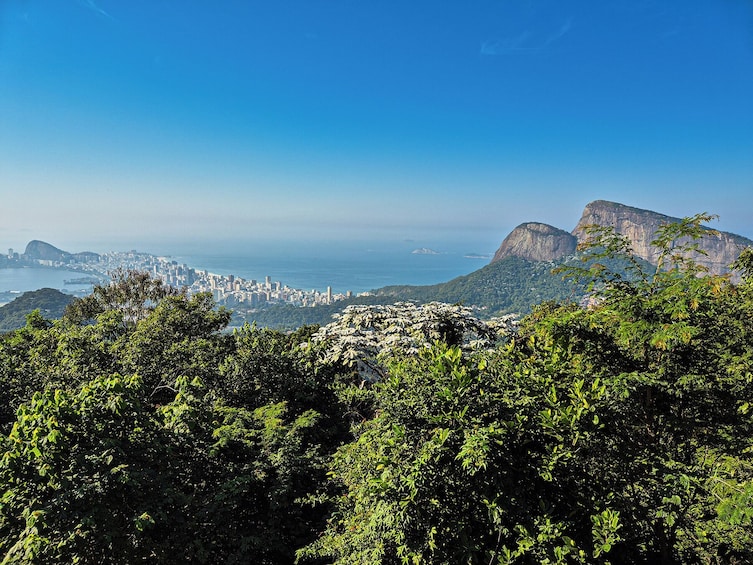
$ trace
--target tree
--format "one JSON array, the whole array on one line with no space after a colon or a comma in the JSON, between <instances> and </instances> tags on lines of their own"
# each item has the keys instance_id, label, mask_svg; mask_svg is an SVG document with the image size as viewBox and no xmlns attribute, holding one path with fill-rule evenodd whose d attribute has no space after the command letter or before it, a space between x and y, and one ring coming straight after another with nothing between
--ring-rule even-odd
<instances>
[{"instance_id":1,"label":"tree","mask_svg":"<svg viewBox=\"0 0 753 565\"><path fill-rule=\"evenodd\" d=\"M142 535L161 501L170 494L158 472L163 445L154 421L138 400L139 379L116 377L97 379L73 393L58 389L35 394L30 403L19 409L17 419L7 439L3 441L4 453L0 463L0 480L5 488L0 503L0 554L4 555L3 563L80 562L126 562L150 557L151 549L143 543Z\"/></svg>"},{"instance_id":2,"label":"tree","mask_svg":"<svg viewBox=\"0 0 753 565\"><path fill-rule=\"evenodd\" d=\"M327 457L343 441L348 429L331 384L336 369L312 362L314 351L300 347L311 331L290 335L247 328L233 334L224 331L231 313L216 306L209 294L167 294L124 325L121 305L115 301L85 324L72 323L71 319L53 323L34 315L25 328L0 338L0 383L10 394L2 413L13 424L7 436L0 436L4 453L0 462L0 553L7 562L156 562L291 563L295 549L313 540L326 517L328 506L310 507L299 501L315 492L324 479Z\"/></svg>"},{"instance_id":3,"label":"tree","mask_svg":"<svg viewBox=\"0 0 753 565\"><path fill-rule=\"evenodd\" d=\"M753 500L751 343L753 306L748 277L737 287L727 277L709 276L692 261L696 240L709 232L700 225L710 217L703 214L660 229L654 241L661 264L649 270L632 257L628 240L608 229L593 227L589 267L574 271L591 282L592 298L587 306L544 304L525 319L509 343L492 352L467 352L441 345L397 356L374 386L374 415L355 428L356 440L339 449L332 463L331 478L343 491L331 500L337 507L322 538L299 553L300 558L323 557L338 563L461 563L740 563L753 561Z\"/></svg>"},{"instance_id":4,"label":"tree","mask_svg":"<svg viewBox=\"0 0 753 565\"><path fill-rule=\"evenodd\" d=\"M123 372L139 374L143 378L153 402L169 401L174 394L174 385L178 377L199 378L212 388L218 384L219 365L233 347L231 336L223 332L229 322L231 313L222 307L218 309L210 294L200 293L189 297L184 294L171 295L164 298L139 320L128 334L117 339L113 344L112 350Z\"/></svg>"},{"instance_id":5,"label":"tree","mask_svg":"<svg viewBox=\"0 0 753 565\"><path fill-rule=\"evenodd\" d=\"M116 285L98 288L94 295L73 304L74 308L67 317L54 323L43 320L38 316L30 318L25 328L0 339L0 359L5 361L0 367L0 386L8 386L11 395L8 410L11 416L21 401L30 400L32 392L49 387L65 388L75 387L96 376L109 376L115 373L140 375L149 391L149 402L166 403L175 395L174 384L179 376L198 377L211 386L215 386L219 377L219 364L232 347L232 338L225 332L231 313L223 308L218 308L210 295L205 293L189 296L185 293L177 293L148 278L147 274L131 273ZM83 318L75 317L84 310L90 313Z\"/></svg>"},{"instance_id":6,"label":"tree","mask_svg":"<svg viewBox=\"0 0 753 565\"><path fill-rule=\"evenodd\" d=\"M323 520L321 511L307 508L296 500L307 495L321 472L327 451L321 446L320 416L314 409L291 414L284 401L252 409L229 406L198 379L177 378L175 398L160 407L142 401L147 395L140 377L97 377L74 391L57 389L35 394L30 403L21 407L9 436L2 438L3 455L0 461L0 482L5 486L0 502L0 552L4 563L130 563L144 561L159 563L291 563L294 549L311 541Z\"/></svg>"},{"instance_id":7,"label":"tree","mask_svg":"<svg viewBox=\"0 0 753 565\"><path fill-rule=\"evenodd\" d=\"M376 415L356 428L357 440L340 448L333 461L331 475L344 491L333 500L337 507L322 538L299 553L299 558L324 557L336 563L499 563L586 562L607 552L618 536L619 521L605 500L600 508L589 505L578 510L569 504L572 482L565 480L569 461L594 427L593 407L605 392L598 382L585 386L583 380L565 380L568 365L559 363L557 348L550 344L542 348L542 356L522 358L511 345L496 354L476 353L464 356L459 348L439 344L389 364L389 376L374 385L377 399Z\"/></svg>"},{"instance_id":8,"label":"tree","mask_svg":"<svg viewBox=\"0 0 753 565\"><path fill-rule=\"evenodd\" d=\"M117 312L119 316L124 329L133 328L139 320L144 319L156 306L163 299L169 296L180 294L178 290L163 283L162 279L152 278L148 272L133 270L118 269L111 273L111 283L106 285L96 285L91 294L73 301L65 310L64 317L67 321L78 324L92 321L100 315L109 312Z\"/></svg>"},{"instance_id":9,"label":"tree","mask_svg":"<svg viewBox=\"0 0 753 565\"><path fill-rule=\"evenodd\" d=\"M0 408L0 429L5 429L15 418L15 412L22 403L30 399L33 393L44 388L50 377L48 368L49 360L55 357L56 341L49 331L53 324L36 311L27 316L27 325L23 328L0 336Z\"/></svg>"},{"instance_id":10,"label":"tree","mask_svg":"<svg viewBox=\"0 0 753 565\"><path fill-rule=\"evenodd\" d=\"M750 454L751 420L746 407L753 393L750 376L751 312L747 280L740 288L730 283L729 277L710 276L691 259L699 251L695 241L711 233L700 224L712 216L701 214L660 228L652 244L658 249L658 265L650 272L632 259L629 241L607 228L593 227L586 248L592 258L621 257L632 265L627 275L606 268L598 262L574 274L590 280L594 299L591 307L557 309L521 329L522 334L548 335L578 359L606 384L608 401L597 413L605 427L583 465L588 488L602 498L609 497L620 514L622 541L618 553L625 562L743 562L752 558L751 513L745 506L750 500L752 470Z\"/></svg>"},{"instance_id":11,"label":"tree","mask_svg":"<svg viewBox=\"0 0 753 565\"><path fill-rule=\"evenodd\" d=\"M391 305L350 305L331 323L321 328L312 336L312 341L326 344L326 360L341 362L356 369L365 380L375 380L385 376L383 361L396 354L413 355L439 341L468 349L488 347L509 335L515 326L515 317L511 315L483 321L478 318L469 307L433 302L418 305L410 302L402 302Z\"/></svg>"}]
</instances>

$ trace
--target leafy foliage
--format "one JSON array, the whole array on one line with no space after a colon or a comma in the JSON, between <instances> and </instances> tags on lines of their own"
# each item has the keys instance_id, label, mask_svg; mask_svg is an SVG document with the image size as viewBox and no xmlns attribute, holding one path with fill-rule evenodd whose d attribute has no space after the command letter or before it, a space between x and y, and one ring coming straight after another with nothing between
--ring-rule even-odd
<instances>
[{"instance_id":1,"label":"leafy foliage","mask_svg":"<svg viewBox=\"0 0 753 565\"><path fill-rule=\"evenodd\" d=\"M470 349L490 346L509 334L515 326L514 315L483 321L475 317L469 307L432 302L426 304L402 303L380 306L350 306L331 323L321 328L312 336L314 341L326 344L326 358L356 368L363 378L371 380L387 376L382 360L398 354L411 356L437 342L441 342Z\"/></svg>"},{"instance_id":2,"label":"leafy foliage","mask_svg":"<svg viewBox=\"0 0 753 565\"><path fill-rule=\"evenodd\" d=\"M97 378L73 393L58 389L36 394L29 405L20 408L17 421L7 439L0 474L6 489L0 504L0 549L8 562L132 562L146 560L165 563L177 561L243 563L252 555L259 563L283 561L309 529L303 512L294 515L296 489L302 477L310 477L317 460L311 441L318 416L312 409L290 419L284 402L252 410L226 407L197 380L178 379L178 393L172 402L154 411L139 401L143 394L140 378Z\"/></svg>"},{"instance_id":3,"label":"leafy foliage","mask_svg":"<svg viewBox=\"0 0 753 565\"><path fill-rule=\"evenodd\" d=\"M390 376L376 385L378 404L376 416L359 427L357 440L342 447L335 457L331 471L346 493L336 499L337 509L323 537L300 553L300 557L325 556L337 563L488 563L565 561L565 556L584 563L590 552L605 552L617 537L617 515L606 508L594 512L593 531L580 532L582 523L590 523L587 507L573 517L573 508L565 503L572 495L572 484L555 477L568 468L568 463L594 425L590 407L605 391L597 382L586 388L581 380L568 385L556 379L562 367L549 360L543 364L535 360L498 363L477 352L466 358L459 348L439 345L391 365ZM514 356L512 346L504 350Z\"/></svg>"},{"instance_id":4,"label":"leafy foliage","mask_svg":"<svg viewBox=\"0 0 753 565\"><path fill-rule=\"evenodd\" d=\"M92 294L76 300L65 310L65 318L75 323L80 323L93 320L99 315L109 312L119 312L121 323L126 327L132 327L140 320L146 317L151 310L165 297L178 294L177 290L163 283L161 279L152 278L149 273L131 270L119 269L110 274L112 281L109 285L95 285Z\"/></svg>"},{"instance_id":5,"label":"leafy foliage","mask_svg":"<svg viewBox=\"0 0 753 565\"><path fill-rule=\"evenodd\" d=\"M122 289L128 308L115 303L85 318L70 317L54 323L32 316L25 327L0 339L0 387L4 391L3 414L8 429L0 471L5 494L0 504L0 553L10 562L172 562L290 563L294 550L311 540L325 518L326 504L313 509L298 502L323 484L326 458L346 437L348 428L334 391L335 369L313 364L313 354L298 346L311 332L289 335L249 327L234 334L224 332L230 313L217 308L209 295L192 296L168 291L135 309L133 297L146 287L141 276L133 279L134 289Z\"/></svg>"},{"instance_id":6,"label":"leafy foliage","mask_svg":"<svg viewBox=\"0 0 753 565\"><path fill-rule=\"evenodd\" d=\"M740 504L746 499L751 479L751 420L744 407L753 393L750 375L751 301L739 299L749 295L750 280L735 288L726 277L708 276L688 257L696 251L696 239L709 233L700 225L710 217L703 214L660 228L654 240L660 267L648 272L635 263L631 279L592 264L588 271L574 273L591 279L597 305L588 309L564 309L551 313L531 330L553 336L602 377L613 399L599 416L606 426L604 437L599 438L598 453L584 468L595 471L589 479L590 486L611 499L622 518L625 543L621 548L627 561L653 560L663 562L742 562L751 559L751 524ZM609 230L594 227L591 251L599 256L629 255L629 242ZM720 487L730 480L739 494L724 500L736 508L737 523L719 512Z\"/></svg>"},{"instance_id":7,"label":"leafy foliage","mask_svg":"<svg viewBox=\"0 0 753 565\"><path fill-rule=\"evenodd\" d=\"M524 563L750 563L753 553L753 251L743 251L736 265L742 279L707 275L693 260L706 214L659 228L654 241L659 268L633 259L628 240L608 229L593 226L582 264L570 264L565 273L581 280L589 291L587 302L542 302L520 322L479 320L475 310L455 304L353 306L331 324L285 333L249 325L228 333L229 312L217 307L209 295L187 296L133 273L74 306L62 320L51 322L36 312L21 329L0 336L0 554L4 563L176 563Z\"/></svg>"}]
</instances>

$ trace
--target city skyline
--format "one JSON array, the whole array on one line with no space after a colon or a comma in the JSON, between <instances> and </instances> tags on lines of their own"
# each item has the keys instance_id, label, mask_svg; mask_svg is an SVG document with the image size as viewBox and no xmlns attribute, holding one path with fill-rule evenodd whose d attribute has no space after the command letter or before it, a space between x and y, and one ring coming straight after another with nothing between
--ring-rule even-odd
<instances>
[{"instance_id":1,"label":"city skyline","mask_svg":"<svg viewBox=\"0 0 753 565\"><path fill-rule=\"evenodd\" d=\"M301 1L271 3L230 1L213 8L202 2L122 3L107 0L4 1L0 8L0 242L19 250L33 238L72 250L153 249L154 242L198 248L220 241L304 241L306 245L341 240L459 239L488 244L465 251L491 252L517 223L539 221L570 230L587 202L602 198L679 217L704 212L721 215L712 227L753 238L753 4L739 0L709 3L635 1L602 3L541 1L472 3Z\"/></svg>"},{"instance_id":2,"label":"city skyline","mask_svg":"<svg viewBox=\"0 0 753 565\"><path fill-rule=\"evenodd\" d=\"M131 272L142 273L171 287L189 294L209 293L218 306L230 307L242 317L273 304L282 304L303 307L332 304L358 295L371 294L366 291L353 293L350 289L341 292L333 291L331 284L319 289L294 288L280 280L274 280L270 274L258 279L240 277L229 273L218 273L181 263L170 257L163 257L135 251L85 254L78 256L60 256L48 259L26 258L9 249L7 258L13 262L9 271L44 270L48 275L51 271L62 275L57 278L65 286L60 289L60 284L44 287L48 290L56 286L59 291L78 297L89 295L94 286L104 284L109 280L118 280L121 275ZM0 307L26 293L26 289L9 289L0 284ZM13 272L6 282L29 282L25 278L17 279ZM5 269L0 269L0 275L4 274ZM22 267L37 267L29 269Z\"/></svg>"}]
</instances>

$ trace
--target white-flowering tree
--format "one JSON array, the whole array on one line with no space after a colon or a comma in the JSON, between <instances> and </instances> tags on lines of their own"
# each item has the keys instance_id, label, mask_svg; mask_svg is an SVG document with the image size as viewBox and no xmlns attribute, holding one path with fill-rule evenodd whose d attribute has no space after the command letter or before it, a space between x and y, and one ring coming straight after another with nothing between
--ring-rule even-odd
<instances>
[{"instance_id":1,"label":"white-flowering tree","mask_svg":"<svg viewBox=\"0 0 753 565\"><path fill-rule=\"evenodd\" d=\"M468 351L492 346L513 332L517 324L516 316L512 315L485 320L479 319L469 307L436 302L417 304L409 302L401 302L390 305L351 305L335 317L335 321L319 329L312 337L313 342L326 344L326 361L341 362L356 369L365 380L376 380L385 376L384 360L397 354L414 355L438 342L442 342Z\"/></svg>"}]
</instances>

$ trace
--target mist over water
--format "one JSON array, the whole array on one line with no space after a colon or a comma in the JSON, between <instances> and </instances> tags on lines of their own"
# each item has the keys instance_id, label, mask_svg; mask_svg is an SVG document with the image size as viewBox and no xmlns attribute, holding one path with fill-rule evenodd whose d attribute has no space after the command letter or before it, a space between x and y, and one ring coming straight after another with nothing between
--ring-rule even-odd
<instances>
[{"instance_id":1,"label":"mist over water","mask_svg":"<svg viewBox=\"0 0 753 565\"><path fill-rule=\"evenodd\" d=\"M214 246L171 256L174 260L202 270L249 279L263 280L266 276L294 288L325 290L329 285L335 293L358 293L390 285L426 285L444 282L478 269L487 264L493 251L479 246L473 247L446 244L430 246L416 240L395 242L337 242L297 245L281 243L274 245L253 243L244 245L232 244ZM429 249L437 253L412 253L418 249ZM470 254L483 256L471 258Z\"/></svg>"}]
</instances>

